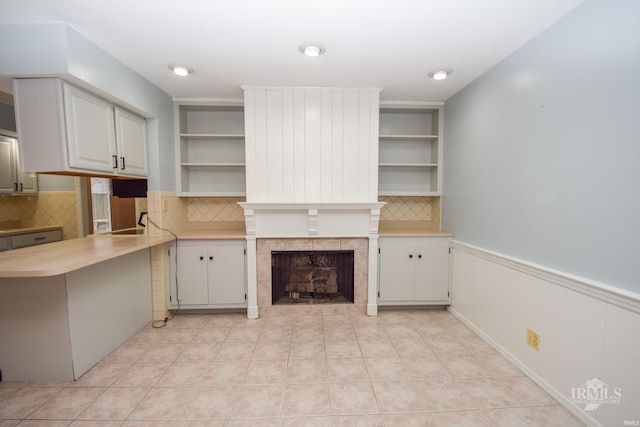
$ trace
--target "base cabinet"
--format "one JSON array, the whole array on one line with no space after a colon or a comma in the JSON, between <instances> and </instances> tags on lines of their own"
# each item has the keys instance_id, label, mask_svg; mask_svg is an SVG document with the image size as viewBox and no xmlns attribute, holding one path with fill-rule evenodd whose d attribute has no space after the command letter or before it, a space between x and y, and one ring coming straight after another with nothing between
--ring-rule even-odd
<instances>
[{"instance_id":1,"label":"base cabinet","mask_svg":"<svg viewBox=\"0 0 640 427\"><path fill-rule=\"evenodd\" d=\"M173 245L168 252L170 267L170 284L168 305L170 309L241 308L246 307L246 248L244 240L212 241L201 241L179 240L177 248Z\"/></svg>"},{"instance_id":2,"label":"base cabinet","mask_svg":"<svg viewBox=\"0 0 640 427\"><path fill-rule=\"evenodd\" d=\"M438 237L410 238L380 238L379 271L379 305L445 305L450 303L449 280L449 253L450 239Z\"/></svg>"}]
</instances>

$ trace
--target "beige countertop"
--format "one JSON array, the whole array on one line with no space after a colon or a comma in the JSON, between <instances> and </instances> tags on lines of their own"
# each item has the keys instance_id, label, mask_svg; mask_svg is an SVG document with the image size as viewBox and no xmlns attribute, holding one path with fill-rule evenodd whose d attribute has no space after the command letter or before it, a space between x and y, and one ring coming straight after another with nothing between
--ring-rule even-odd
<instances>
[{"instance_id":1,"label":"beige countertop","mask_svg":"<svg viewBox=\"0 0 640 427\"><path fill-rule=\"evenodd\" d=\"M36 232L48 231L55 230L60 230L63 228L60 226L48 226L44 227L41 226L37 227L21 227L4 229L0 229L0 237L21 234Z\"/></svg>"},{"instance_id":2,"label":"beige countertop","mask_svg":"<svg viewBox=\"0 0 640 427\"><path fill-rule=\"evenodd\" d=\"M0 252L0 277L40 277L60 275L107 260L171 241L173 237L169 235L132 235L130 236L105 236L89 237L66 240L8 251Z\"/></svg>"},{"instance_id":3,"label":"beige countertop","mask_svg":"<svg viewBox=\"0 0 640 427\"><path fill-rule=\"evenodd\" d=\"M429 223L425 222L399 221L381 221L379 225L379 233L380 237L452 237L455 235L449 232L438 230L431 228Z\"/></svg>"}]
</instances>

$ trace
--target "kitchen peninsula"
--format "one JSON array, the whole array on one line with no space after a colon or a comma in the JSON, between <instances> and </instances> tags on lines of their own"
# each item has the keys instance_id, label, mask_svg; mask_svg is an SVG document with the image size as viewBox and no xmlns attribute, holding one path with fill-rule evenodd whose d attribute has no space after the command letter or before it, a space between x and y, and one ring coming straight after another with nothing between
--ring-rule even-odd
<instances>
[{"instance_id":1,"label":"kitchen peninsula","mask_svg":"<svg viewBox=\"0 0 640 427\"><path fill-rule=\"evenodd\" d=\"M172 240L170 236L154 235L128 236L104 236L73 239L0 253L0 369L4 381L51 380L75 380L97 362L149 322L152 317L152 302L150 248Z\"/></svg>"}]
</instances>

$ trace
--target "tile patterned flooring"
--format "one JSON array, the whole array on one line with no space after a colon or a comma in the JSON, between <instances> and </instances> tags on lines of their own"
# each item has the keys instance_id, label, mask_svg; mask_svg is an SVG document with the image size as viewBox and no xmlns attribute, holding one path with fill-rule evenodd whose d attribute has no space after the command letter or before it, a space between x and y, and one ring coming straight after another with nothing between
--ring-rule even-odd
<instances>
[{"instance_id":1,"label":"tile patterned flooring","mask_svg":"<svg viewBox=\"0 0 640 427\"><path fill-rule=\"evenodd\" d=\"M161 329L146 327L101 361L77 381L45 383L0 383L0 427L59 426L173 426L177 427L222 426L510 426L580 426L584 425L446 310L383 311L377 316L336 316L295 318L275 317L248 320L243 314L178 314Z\"/></svg>"}]
</instances>

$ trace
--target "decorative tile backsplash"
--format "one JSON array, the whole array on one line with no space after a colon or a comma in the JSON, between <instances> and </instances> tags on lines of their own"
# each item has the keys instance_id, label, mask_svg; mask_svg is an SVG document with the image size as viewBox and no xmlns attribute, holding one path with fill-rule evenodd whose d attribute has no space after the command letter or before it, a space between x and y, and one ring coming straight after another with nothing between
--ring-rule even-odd
<instances>
[{"instance_id":1,"label":"decorative tile backsplash","mask_svg":"<svg viewBox=\"0 0 640 427\"><path fill-rule=\"evenodd\" d=\"M433 201L432 197L388 196L390 197L380 197L379 202L386 202L386 205L381 209L380 221L432 221Z\"/></svg>"},{"instance_id":2,"label":"decorative tile backsplash","mask_svg":"<svg viewBox=\"0 0 640 427\"><path fill-rule=\"evenodd\" d=\"M78 237L76 202L75 191L60 191L58 192L41 192L36 196L10 196L0 197L0 222L10 222L19 221L21 227L46 226L63 226L63 239L72 239Z\"/></svg>"},{"instance_id":3,"label":"decorative tile backsplash","mask_svg":"<svg viewBox=\"0 0 640 427\"><path fill-rule=\"evenodd\" d=\"M187 198L187 221L200 222L229 222L244 221L244 210L237 204L246 200L244 197L216 197L214 198Z\"/></svg>"}]
</instances>

